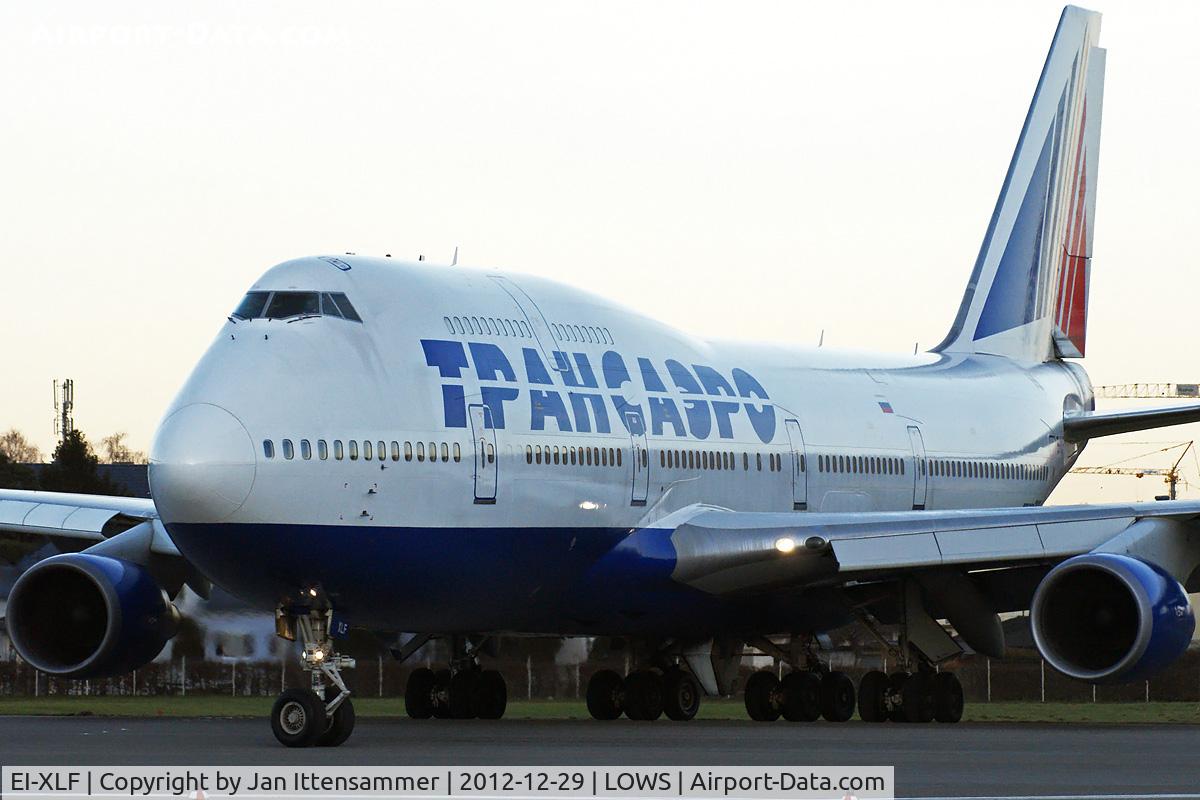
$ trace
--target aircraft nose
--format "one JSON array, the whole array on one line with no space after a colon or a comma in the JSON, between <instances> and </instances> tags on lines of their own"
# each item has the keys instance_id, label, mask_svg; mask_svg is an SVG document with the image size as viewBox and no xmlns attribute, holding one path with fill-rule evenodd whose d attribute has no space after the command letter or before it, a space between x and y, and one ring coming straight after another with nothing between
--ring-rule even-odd
<instances>
[{"instance_id":1,"label":"aircraft nose","mask_svg":"<svg viewBox=\"0 0 1200 800\"><path fill-rule=\"evenodd\" d=\"M154 501L163 522L221 522L227 520L243 505L254 483L256 464L253 442L243 424L230 412L219 406L207 403L194 403L179 408L161 423L152 445L149 470L149 480Z\"/></svg>"}]
</instances>

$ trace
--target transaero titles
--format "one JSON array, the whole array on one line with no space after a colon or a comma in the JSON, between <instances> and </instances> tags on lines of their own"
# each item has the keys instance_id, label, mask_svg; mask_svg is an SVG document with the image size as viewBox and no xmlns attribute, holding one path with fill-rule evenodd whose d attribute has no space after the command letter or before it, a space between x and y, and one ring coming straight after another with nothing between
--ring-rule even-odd
<instances>
[{"instance_id":1,"label":"transaero titles","mask_svg":"<svg viewBox=\"0 0 1200 800\"><path fill-rule=\"evenodd\" d=\"M494 343L423 339L421 343L427 365L440 371L445 427L468 428L467 394L464 380L469 369L480 385L478 404L485 408L485 426L504 430L508 415L528 409L530 431L556 430L560 432L609 433L615 428L610 416L633 435L645 433L647 417L650 434L700 439L734 439L734 420L743 413L763 444L772 441L776 428L775 408L761 383L744 369L732 368L727 375L702 363L687 365L672 358L658 364L643 356L628 360L615 350L604 351L597 369L584 352L552 351L553 365L548 366L537 348L521 348L520 373L502 349ZM626 398L626 384L644 395L646 408Z\"/></svg>"}]
</instances>

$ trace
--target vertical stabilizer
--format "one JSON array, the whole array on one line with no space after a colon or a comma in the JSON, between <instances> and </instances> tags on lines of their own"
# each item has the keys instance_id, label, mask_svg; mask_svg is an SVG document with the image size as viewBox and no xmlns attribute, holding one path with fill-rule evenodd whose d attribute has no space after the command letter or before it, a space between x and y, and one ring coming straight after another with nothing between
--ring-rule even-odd
<instances>
[{"instance_id":1,"label":"vertical stabilizer","mask_svg":"<svg viewBox=\"0 0 1200 800\"><path fill-rule=\"evenodd\" d=\"M1105 58L1105 51L1097 46L1100 26L1100 14L1071 6L1064 9L979 254L954 324L937 351L986 353L1032 361L1084 356Z\"/></svg>"}]
</instances>

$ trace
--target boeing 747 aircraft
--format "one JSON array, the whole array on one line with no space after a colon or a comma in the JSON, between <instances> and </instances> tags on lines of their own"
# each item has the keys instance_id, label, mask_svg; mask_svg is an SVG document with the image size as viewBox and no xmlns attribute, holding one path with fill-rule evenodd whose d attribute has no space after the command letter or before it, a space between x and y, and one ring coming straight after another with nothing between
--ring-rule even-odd
<instances>
[{"instance_id":1,"label":"boeing 747 aircraft","mask_svg":"<svg viewBox=\"0 0 1200 800\"><path fill-rule=\"evenodd\" d=\"M1041 507L1091 437L1200 420L1200 406L1097 413L1081 359L1085 352L1105 51L1097 47L1100 15L1070 6L1063 12L960 307L943 342L928 352L906 356L704 341L577 289L522 275L349 255L302 258L271 267L246 293L164 416L153 443L150 468L153 501L15 491L0 492L0 529L85 541L87 549L42 560L19 579L8 598L7 621L13 643L26 662L54 676L82 678L123 673L152 659L175 632L174 596L185 583L204 596L212 582L275 615L279 636L299 640L312 685L283 691L272 712L272 731L285 746L340 745L351 733L355 717L335 639L353 626L387 636L402 660L435 636L453 643L446 668L412 670L405 695L411 717L500 718L508 697L501 674L486 667L489 636L615 637L629 644L636 669L627 675L599 671L586 688L595 719L691 719L705 696L732 695L747 644L789 664L786 678L758 671L741 687L754 720L888 720L956 722L964 710L961 684L939 665L968 650L1002 658L1005 645L1000 613L1029 609L1037 647L1055 669L1085 682L1121 682L1147 677L1183 653L1195 630L1186 590L1200 590L1200 502ZM857 685L819 658L819 635L855 621L881 634L897 673L869 672ZM898 646L881 632L886 625L900 630Z\"/></svg>"}]
</instances>

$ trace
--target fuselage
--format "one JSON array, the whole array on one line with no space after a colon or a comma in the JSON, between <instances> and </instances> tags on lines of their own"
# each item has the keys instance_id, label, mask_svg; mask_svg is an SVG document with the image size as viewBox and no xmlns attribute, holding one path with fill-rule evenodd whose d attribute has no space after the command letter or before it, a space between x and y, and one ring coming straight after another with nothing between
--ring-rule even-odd
<instances>
[{"instance_id":1,"label":"fuselage","mask_svg":"<svg viewBox=\"0 0 1200 800\"><path fill-rule=\"evenodd\" d=\"M267 608L315 586L332 596L352 621L388 630L503 631L570 634L754 628L746 616L758 601L719 602L670 583L670 542L663 541L662 571L637 584L607 580L593 568L630 534L700 504L755 511L851 512L1022 506L1042 503L1079 453L1060 436L1063 411L1092 407L1092 391L1083 369L1059 361L1026 365L995 356L926 353L901 356L702 340L595 296L538 278L352 256L287 261L264 274L251 292L286 293L297 314L271 319L267 305L228 320L164 417L152 454L151 481L158 510L181 551L221 586ZM354 311L324 313L347 298ZM758 613L764 627L782 624L769 613Z\"/></svg>"}]
</instances>

